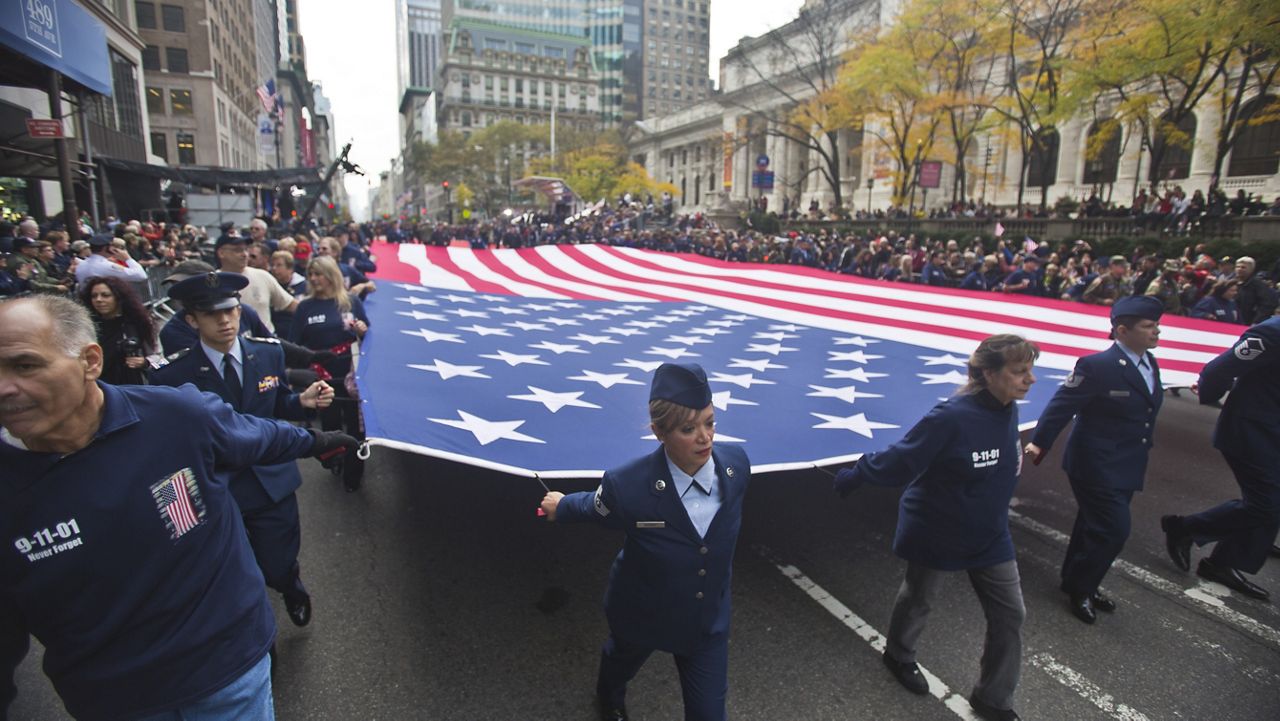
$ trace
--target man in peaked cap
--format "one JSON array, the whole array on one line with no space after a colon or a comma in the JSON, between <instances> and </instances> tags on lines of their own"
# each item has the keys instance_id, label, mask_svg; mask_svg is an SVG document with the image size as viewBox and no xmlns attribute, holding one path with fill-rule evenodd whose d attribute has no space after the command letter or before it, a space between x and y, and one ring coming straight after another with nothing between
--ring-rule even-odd
<instances>
[{"instance_id":1,"label":"man in peaked cap","mask_svg":"<svg viewBox=\"0 0 1280 721\"><path fill-rule=\"evenodd\" d=\"M1082 357L1044 410L1026 451L1037 464L1072 417L1077 419L1064 452L1063 466L1078 504L1078 512L1061 571L1062 590L1069 595L1071 612L1086 624L1096 622L1096 611L1114 612L1116 602L1099 592L1100 583L1123 547L1130 531L1130 503L1133 493L1142 489L1156 419L1163 397L1158 364L1149 350L1157 346L1163 303L1152 296L1131 296L1117 299L1110 312L1114 344L1104 352Z\"/></svg>"},{"instance_id":2,"label":"man in peaked cap","mask_svg":"<svg viewBox=\"0 0 1280 721\"><path fill-rule=\"evenodd\" d=\"M240 291L249 284L244 276L233 273L211 272L192 276L173 285L169 296L182 301L184 320L199 332L198 346L183 351L152 375L154 384L176 386L189 383L224 400L241 413L269 419L300 420L332 403L334 390L319 380L298 395L292 392L286 379L284 354L277 339L240 337ZM295 492L302 480L295 462L246 468L232 477L229 490L239 506L254 555L268 586L282 593L289 616L295 625L305 626L311 617L311 599L302 582L297 559L300 546L300 523Z\"/></svg>"},{"instance_id":3,"label":"man in peaked cap","mask_svg":"<svg viewBox=\"0 0 1280 721\"><path fill-rule=\"evenodd\" d=\"M624 548L614 561L604 602L610 633L603 646L596 690L602 720L626 721L625 688L654 650L673 653L681 681L685 715L687 721L724 721L726 709L731 564L741 523L741 504L750 476L750 462L739 447L714 444L715 419L711 393L704 370L697 365L664 363L654 373L649 404L651 427L661 446L653 452L606 472L598 490L567 495L549 491L540 505L550 521L591 521L625 532Z\"/></svg>"}]
</instances>

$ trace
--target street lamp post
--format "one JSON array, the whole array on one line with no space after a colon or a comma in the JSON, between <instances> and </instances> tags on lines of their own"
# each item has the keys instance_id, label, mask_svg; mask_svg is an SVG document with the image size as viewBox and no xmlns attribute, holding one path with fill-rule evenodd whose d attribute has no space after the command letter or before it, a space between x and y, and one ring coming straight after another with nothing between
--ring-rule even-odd
<instances>
[{"instance_id":1,"label":"street lamp post","mask_svg":"<svg viewBox=\"0 0 1280 721\"><path fill-rule=\"evenodd\" d=\"M866 184L867 194L868 198L867 203L867 211L869 215L871 213L872 191L874 185L874 177L868 177Z\"/></svg>"},{"instance_id":2,"label":"street lamp post","mask_svg":"<svg viewBox=\"0 0 1280 721\"><path fill-rule=\"evenodd\" d=\"M909 218L914 220L914 205L916 188L919 183L919 179L922 147L923 141L918 141L912 167L911 190L909 208Z\"/></svg>"}]
</instances>

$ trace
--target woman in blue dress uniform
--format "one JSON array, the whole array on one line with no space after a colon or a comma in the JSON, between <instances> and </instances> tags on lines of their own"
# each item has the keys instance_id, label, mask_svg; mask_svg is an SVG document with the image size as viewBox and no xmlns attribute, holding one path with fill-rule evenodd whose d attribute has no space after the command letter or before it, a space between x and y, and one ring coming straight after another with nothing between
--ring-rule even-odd
<instances>
[{"instance_id":1,"label":"woman in blue dress uniform","mask_svg":"<svg viewBox=\"0 0 1280 721\"><path fill-rule=\"evenodd\" d=\"M1011 708L1021 663L1021 630L1025 612L1015 554L1008 526L1008 507L1022 466L1016 401L1025 397L1035 379L1031 369L1040 349L1017 335L1001 334L983 340L968 361L968 383L952 398L937 405L901 440L885 450L864 456L854 467L839 470L834 489L843 496L865 483L886 486L908 486L901 497L894 552L909 563L893 609L883 661L901 684L914 693L927 694L929 685L916 664L916 648L938 587L946 572L967 571L987 619L985 645L980 664L980 677L969 699L979 717L1004 721L1020 718Z\"/></svg>"},{"instance_id":2,"label":"woman in blue dress uniform","mask_svg":"<svg viewBox=\"0 0 1280 721\"><path fill-rule=\"evenodd\" d=\"M626 720L625 688L654 650L673 653L680 676L686 721L724 721L726 711L731 565L740 528L742 500L751 475L748 456L738 447L714 444L715 418L706 374L698 365L665 363L655 371L649 402L651 428L662 445L651 453L606 472L597 491L569 494L549 491L540 504L551 521L593 521L625 532L624 544L613 565L604 602L610 633L603 647L596 691L603 720Z\"/></svg>"}]
</instances>

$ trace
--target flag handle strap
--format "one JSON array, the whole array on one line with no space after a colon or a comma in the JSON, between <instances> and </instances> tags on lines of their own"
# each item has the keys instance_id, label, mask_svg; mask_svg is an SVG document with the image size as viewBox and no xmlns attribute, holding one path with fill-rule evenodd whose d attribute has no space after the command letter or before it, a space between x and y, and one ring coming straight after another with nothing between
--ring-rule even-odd
<instances>
[{"instance_id":1,"label":"flag handle strap","mask_svg":"<svg viewBox=\"0 0 1280 721\"><path fill-rule=\"evenodd\" d=\"M536 471L533 476L541 485L548 494L551 492L549 488ZM546 514L540 505L536 510L536 515L543 518Z\"/></svg>"},{"instance_id":2,"label":"flag handle strap","mask_svg":"<svg viewBox=\"0 0 1280 721\"><path fill-rule=\"evenodd\" d=\"M364 461L368 460L371 455L371 447L368 441L365 440L361 442L356 451L356 456L359 460Z\"/></svg>"},{"instance_id":3,"label":"flag handle strap","mask_svg":"<svg viewBox=\"0 0 1280 721\"><path fill-rule=\"evenodd\" d=\"M819 466L815 465L814 464L813 468L833 478L837 475L833 472Z\"/></svg>"}]
</instances>

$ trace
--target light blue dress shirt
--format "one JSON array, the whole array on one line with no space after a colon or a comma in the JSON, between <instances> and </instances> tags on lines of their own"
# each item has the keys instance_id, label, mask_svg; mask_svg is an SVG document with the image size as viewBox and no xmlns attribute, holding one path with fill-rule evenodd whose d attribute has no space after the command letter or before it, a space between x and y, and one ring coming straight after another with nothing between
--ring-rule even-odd
<instances>
[{"instance_id":1,"label":"light blue dress shirt","mask_svg":"<svg viewBox=\"0 0 1280 721\"><path fill-rule=\"evenodd\" d=\"M695 528L701 537L705 537L711 522L721 506L714 461L710 459L692 476L685 473L674 464L668 455L667 464L676 490Z\"/></svg>"},{"instance_id":2,"label":"light blue dress shirt","mask_svg":"<svg viewBox=\"0 0 1280 721\"><path fill-rule=\"evenodd\" d=\"M232 359L232 365L243 386L244 374L241 345L237 337L228 353L225 354L207 345L201 340L199 345L218 373L221 377L223 373L223 355L230 355Z\"/></svg>"},{"instance_id":3,"label":"light blue dress shirt","mask_svg":"<svg viewBox=\"0 0 1280 721\"><path fill-rule=\"evenodd\" d=\"M1135 366L1144 379L1148 389L1152 394L1156 393L1154 372L1150 361L1144 352L1141 356L1134 353L1132 350L1120 343L1116 343L1119 347Z\"/></svg>"}]
</instances>

